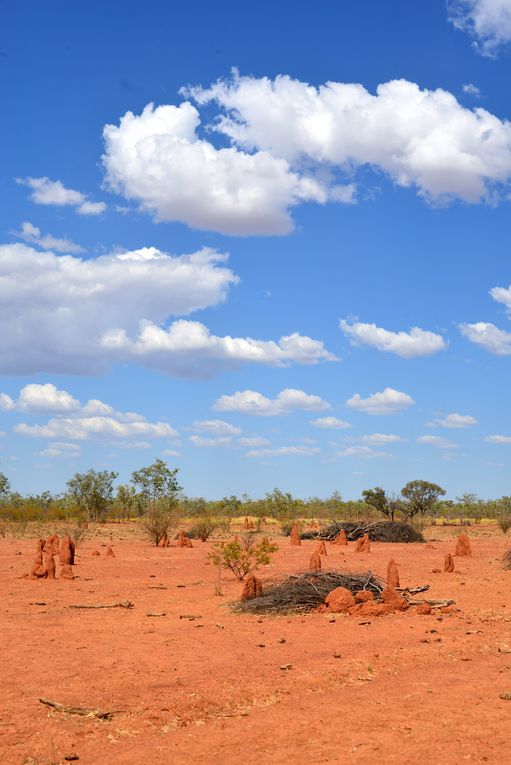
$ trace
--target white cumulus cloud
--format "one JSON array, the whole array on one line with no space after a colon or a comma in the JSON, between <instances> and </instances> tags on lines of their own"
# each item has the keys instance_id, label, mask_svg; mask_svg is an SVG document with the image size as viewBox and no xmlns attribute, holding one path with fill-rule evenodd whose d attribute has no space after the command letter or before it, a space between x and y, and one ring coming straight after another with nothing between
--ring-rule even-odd
<instances>
[{"instance_id":1,"label":"white cumulus cloud","mask_svg":"<svg viewBox=\"0 0 511 765\"><path fill-rule=\"evenodd\" d=\"M286 366L292 363L315 364L321 361L333 361L337 358L327 351L322 342L296 333L281 338L277 341L258 340L251 338L221 337L213 335L205 325L199 322L180 319L174 322L166 329L147 321L141 322L139 334L132 340L124 330L110 330L100 338L100 345L111 353L112 358L119 360L136 360L147 366L170 372L177 376L207 377L219 371L236 368L245 363L255 363L273 366Z\"/></svg>"},{"instance_id":2,"label":"white cumulus cloud","mask_svg":"<svg viewBox=\"0 0 511 765\"><path fill-rule=\"evenodd\" d=\"M84 252L84 248L67 238L58 238L48 234L42 235L41 230L32 223L26 221L21 224L21 230L12 232L14 236L30 244L33 244L41 248L52 250L56 252L63 253L79 254Z\"/></svg>"},{"instance_id":3,"label":"white cumulus cloud","mask_svg":"<svg viewBox=\"0 0 511 765\"><path fill-rule=\"evenodd\" d=\"M270 152L272 156L285 159L295 168L311 162L322 168L337 168L351 179L357 166L369 166L384 173L401 187L415 187L421 195L431 200L461 199L472 203L482 201L495 184L508 183L511 173L511 124L481 108L469 109L461 105L453 94L443 89L428 90L406 80L395 80L380 84L374 94L358 83L329 82L316 88L286 75L270 78L241 77L236 72L230 80L216 82L209 88L191 88L186 91L199 105L215 102L222 111L214 128L232 140L233 144L246 150Z\"/></svg>"},{"instance_id":4,"label":"white cumulus cloud","mask_svg":"<svg viewBox=\"0 0 511 765\"><path fill-rule=\"evenodd\" d=\"M352 458L371 459L375 458L384 459L389 459L393 457L387 452L383 452L375 450L368 446L350 446L335 453L335 457L342 458Z\"/></svg>"},{"instance_id":5,"label":"white cumulus cloud","mask_svg":"<svg viewBox=\"0 0 511 765\"><path fill-rule=\"evenodd\" d=\"M396 414L408 408L415 403L414 399L406 393L387 387L384 391L375 393L364 399L358 393L346 401L346 407L364 412L370 415L389 415Z\"/></svg>"},{"instance_id":6,"label":"white cumulus cloud","mask_svg":"<svg viewBox=\"0 0 511 765\"><path fill-rule=\"evenodd\" d=\"M316 447L304 446L284 446L282 447L257 449L248 451L246 454L247 457L254 457L293 456L308 457L313 456L319 453L320 449Z\"/></svg>"},{"instance_id":7,"label":"white cumulus cloud","mask_svg":"<svg viewBox=\"0 0 511 765\"><path fill-rule=\"evenodd\" d=\"M76 458L81 455L81 450L78 444L63 442L55 442L49 444L46 448L38 453L39 456L54 458L55 457L62 457L70 459Z\"/></svg>"},{"instance_id":8,"label":"white cumulus cloud","mask_svg":"<svg viewBox=\"0 0 511 765\"><path fill-rule=\"evenodd\" d=\"M350 323L345 320L340 320L340 329L350 340L353 346L365 345L373 347L380 351L390 352L407 359L433 354L446 348L447 344L443 337L430 331L426 331L414 326L408 333L403 331L395 332L387 330L372 324L358 322Z\"/></svg>"},{"instance_id":9,"label":"white cumulus cloud","mask_svg":"<svg viewBox=\"0 0 511 765\"><path fill-rule=\"evenodd\" d=\"M332 416L328 416L313 420L310 424L317 428L326 429L343 430L351 428L353 426L351 424L336 417Z\"/></svg>"},{"instance_id":10,"label":"white cumulus cloud","mask_svg":"<svg viewBox=\"0 0 511 765\"><path fill-rule=\"evenodd\" d=\"M148 422L144 416L133 412L117 412L109 405L97 399L91 399L83 405L67 391L57 389L55 385L49 384L30 384L22 388L16 401L5 394L0 394L0 403L4 409L17 410L25 414L36 415L51 413L57 415L43 425L37 424L20 423L14 426L15 432L25 436L73 441L78 440L124 440L124 446L135 446L139 449L142 437L152 439L165 437L170 438L177 436L177 431L166 422ZM129 439L136 440L128 444Z\"/></svg>"},{"instance_id":11,"label":"white cumulus cloud","mask_svg":"<svg viewBox=\"0 0 511 765\"><path fill-rule=\"evenodd\" d=\"M511 436L509 436L498 434L487 436L484 440L487 442L497 444L511 444Z\"/></svg>"},{"instance_id":12,"label":"white cumulus cloud","mask_svg":"<svg viewBox=\"0 0 511 765\"><path fill-rule=\"evenodd\" d=\"M233 446L233 440L232 436L220 436L208 437L197 435L190 435L189 440L194 446L199 447L214 447Z\"/></svg>"},{"instance_id":13,"label":"white cumulus cloud","mask_svg":"<svg viewBox=\"0 0 511 765\"><path fill-rule=\"evenodd\" d=\"M511 332L506 331L499 328L492 323L483 322L459 324L459 329L462 335L471 342L483 348L487 351L496 355L504 356L511 355Z\"/></svg>"},{"instance_id":14,"label":"white cumulus cloud","mask_svg":"<svg viewBox=\"0 0 511 765\"><path fill-rule=\"evenodd\" d=\"M104 129L105 151L103 159L107 180L111 190L137 201L159 221L181 221L192 227L236 235L259 234L286 234L293 228L289 207L308 200L324 203L328 197L328 191L320 181L293 172L285 159L276 157L264 150L249 154L234 147L217 148L210 142L199 136L200 116L196 108L188 101L177 106L148 104L139 116L127 111L118 125L107 125Z\"/></svg>"},{"instance_id":15,"label":"white cumulus cloud","mask_svg":"<svg viewBox=\"0 0 511 765\"><path fill-rule=\"evenodd\" d=\"M361 436L360 440L366 443L377 445L385 445L391 443L395 443L400 442L403 440L400 436L393 434L388 434L374 433Z\"/></svg>"},{"instance_id":16,"label":"white cumulus cloud","mask_svg":"<svg viewBox=\"0 0 511 765\"><path fill-rule=\"evenodd\" d=\"M448 0L449 20L459 29L466 32L473 38L475 47L485 56L494 57L500 48L511 41L511 0Z\"/></svg>"},{"instance_id":17,"label":"white cumulus cloud","mask_svg":"<svg viewBox=\"0 0 511 765\"><path fill-rule=\"evenodd\" d=\"M269 398L258 392L250 390L238 391L231 395L223 395L213 404L213 409L217 411L232 411L261 416L274 416L287 415L294 411L320 411L330 408L330 404L316 395L310 395L301 390L293 389L283 389L274 400Z\"/></svg>"},{"instance_id":18,"label":"white cumulus cloud","mask_svg":"<svg viewBox=\"0 0 511 765\"><path fill-rule=\"evenodd\" d=\"M437 436L429 435L425 435L417 438L417 443L421 444L430 445L438 448L449 449L457 448L457 444L452 442L447 439Z\"/></svg>"},{"instance_id":19,"label":"white cumulus cloud","mask_svg":"<svg viewBox=\"0 0 511 765\"><path fill-rule=\"evenodd\" d=\"M192 425L193 429L198 431L207 433L218 436L235 436L241 434L241 428L238 427L219 419L194 421Z\"/></svg>"},{"instance_id":20,"label":"white cumulus cloud","mask_svg":"<svg viewBox=\"0 0 511 765\"><path fill-rule=\"evenodd\" d=\"M231 286L238 283L238 278L226 265L226 256L210 249L204 249L189 255L173 256L151 247L89 259L38 251L24 244L0 245L0 373L21 375L39 372L96 374L105 370L115 362L134 362L180 376L203 377L248 363L284 366L293 363L308 364L336 360L320 341L294 333L276 340L214 336L203 323L179 319L165 326L170 316L182 316L223 302Z\"/></svg>"},{"instance_id":21,"label":"white cumulus cloud","mask_svg":"<svg viewBox=\"0 0 511 765\"><path fill-rule=\"evenodd\" d=\"M426 424L430 427L440 427L456 429L461 429L473 426L478 424L478 420L470 415L461 415L457 413L451 413L443 418L436 418Z\"/></svg>"},{"instance_id":22,"label":"white cumulus cloud","mask_svg":"<svg viewBox=\"0 0 511 765\"><path fill-rule=\"evenodd\" d=\"M23 179L21 178L16 179L17 183L27 186L32 189L31 200L37 204L55 206L69 206L74 207L79 214L95 216L101 214L106 209L107 205L102 202L93 202L84 193L65 187L60 180L53 181L46 177L28 177Z\"/></svg>"}]
</instances>

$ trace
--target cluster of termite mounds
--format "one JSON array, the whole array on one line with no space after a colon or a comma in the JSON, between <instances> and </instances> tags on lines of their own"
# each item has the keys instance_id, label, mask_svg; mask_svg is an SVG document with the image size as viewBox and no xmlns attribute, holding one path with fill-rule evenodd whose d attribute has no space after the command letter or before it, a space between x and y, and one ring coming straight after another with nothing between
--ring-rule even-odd
<instances>
[{"instance_id":1,"label":"cluster of termite mounds","mask_svg":"<svg viewBox=\"0 0 511 765\"><path fill-rule=\"evenodd\" d=\"M57 569L55 559L58 555L58 560L60 567L58 579L69 580L75 579L72 568L75 562L75 545L69 536L65 536L60 539L57 535L52 535L45 540L40 538L37 542L35 555L30 572L23 577L34 580L39 579L56 579L56 573Z\"/></svg>"},{"instance_id":2,"label":"cluster of termite mounds","mask_svg":"<svg viewBox=\"0 0 511 765\"><path fill-rule=\"evenodd\" d=\"M261 582L254 574L250 574L245 580L241 596L242 601L256 598L262 596L263 592L263 587Z\"/></svg>"}]
</instances>

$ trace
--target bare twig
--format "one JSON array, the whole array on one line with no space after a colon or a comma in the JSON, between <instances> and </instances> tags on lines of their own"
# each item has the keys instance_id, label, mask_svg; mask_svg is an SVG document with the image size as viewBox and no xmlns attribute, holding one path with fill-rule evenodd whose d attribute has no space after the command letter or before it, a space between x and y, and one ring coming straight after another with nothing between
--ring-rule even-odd
<instances>
[{"instance_id":1,"label":"bare twig","mask_svg":"<svg viewBox=\"0 0 511 765\"><path fill-rule=\"evenodd\" d=\"M70 714L74 714L89 717L95 717L99 719L110 719L114 712L92 708L72 706L65 705L55 701L40 697L39 702L56 710Z\"/></svg>"},{"instance_id":2,"label":"bare twig","mask_svg":"<svg viewBox=\"0 0 511 765\"><path fill-rule=\"evenodd\" d=\"M111 604L85 604L69 605L69 608L80 609L97 609L120 608L130 609L134 607L134 605L130 600L124 600L117 603Z\"/></svg>"}]
</instances>

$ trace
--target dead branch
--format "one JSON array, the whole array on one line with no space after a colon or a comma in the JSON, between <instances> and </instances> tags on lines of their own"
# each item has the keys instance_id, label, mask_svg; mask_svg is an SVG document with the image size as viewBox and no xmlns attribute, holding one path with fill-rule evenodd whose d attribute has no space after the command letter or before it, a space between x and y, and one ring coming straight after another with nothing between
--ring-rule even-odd
<instances>
[{"instance_id":1,"label":"dead branch","mask_svg":"<svg viewBox=\"0 0 511 765\"><path fill-rule=\"evenodd\" d=\"M93 708L70 706L54 701L40 697L39 702L56 710L67 713L90 717L95 717L99 719L110 719L114 712L101 710Z\"/></svg>"},{"instance_id":2,"label":"dead branch","mask_svg":"<svg viewBox=\"0 0 511 765\"><path fill-rule=\"evenodd\" d=\"M117 603L111 604L73 604L69 605L69 608L80 609L95 609L120 608L130 609L134 607L134 604L128 600L124 600Z\"/></svg>"}]
</instances>

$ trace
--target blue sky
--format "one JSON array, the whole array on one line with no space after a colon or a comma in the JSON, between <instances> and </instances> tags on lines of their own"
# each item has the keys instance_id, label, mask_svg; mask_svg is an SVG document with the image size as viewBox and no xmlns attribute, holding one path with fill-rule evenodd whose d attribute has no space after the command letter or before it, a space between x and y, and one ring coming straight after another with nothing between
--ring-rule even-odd
<instances>
[{"instance_id":1,"label":"blue sky","mask_svg":"<svg viewBox=\"0 0 511 765\"><path fill-rule=\"evenodd\" d=\"M140 3L22 2L0 4L0 85L2 96L0 249L0 467L19 491L62 490L73 471L112 468L126 481L131 471L162 456L179 469L185 493L213 498L233 493L260 496L276 486L303 496L325 496L338 489L348 499L377 484L396 491L414 477L437 481L454 497L468 490L489 498L510 493L511 419L508 405L511 301L509 255L509 206L511 173L510 0L429 1L323 0L318 3L260 2L255 9L236 3Z\"/></svg>"}]
</instances>

